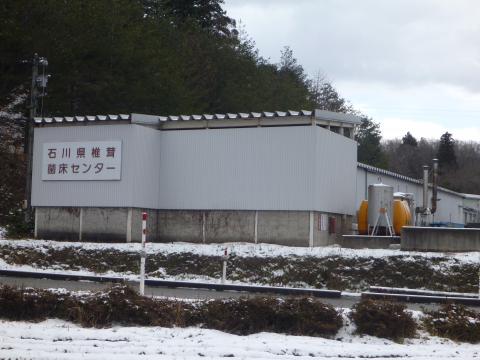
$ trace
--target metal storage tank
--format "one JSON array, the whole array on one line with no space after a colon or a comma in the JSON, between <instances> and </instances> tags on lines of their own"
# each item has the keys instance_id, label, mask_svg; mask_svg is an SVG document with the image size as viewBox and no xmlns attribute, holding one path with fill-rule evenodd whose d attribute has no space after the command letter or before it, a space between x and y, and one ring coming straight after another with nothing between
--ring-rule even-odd
<instances>
[{"instance_id":1,"label":"metal storage tank","mask_svg":"<svg viewBox=\"0 0 480 360\"><path fill-rule=\"evenodd\" d=\"M378 217L381 213L381 209L385 209L389 219L391 227L393 224L393 194L394 190L393 186L388 185L382 183L376 184L369 185L368 190L368 221L369 227L374 227L378 218L378 222L377 226L380 227L387 228L388 225L385 217L383 216Z\"/></svg>"}]
</instances>

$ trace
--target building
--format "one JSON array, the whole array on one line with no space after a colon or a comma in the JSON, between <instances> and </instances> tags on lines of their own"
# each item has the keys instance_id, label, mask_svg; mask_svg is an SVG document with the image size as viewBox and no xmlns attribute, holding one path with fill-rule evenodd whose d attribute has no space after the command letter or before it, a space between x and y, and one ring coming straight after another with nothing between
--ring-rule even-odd
<instances>
[{"instance_id":1,"label":"building","mask_svg":"<svg viewBox=\"0 0 480 360\"><path fill-rule=\"evenodd\" d=\"M233 241L262 242L303 246L331 245L340 234L350 233L357 209L369 183L378 182L379 172L384 183L390 182L401 191L418 193L422 182L357 163L357 144L353 139L354 130L361 120L356 116L316 110L315 112L301 111L179 116L164 117L141 114L36 118L32 183L32 204L35 209L35 237L87 241L139 241L141 236L141 211L149 213L148 229L150 241L229 242ZM448 202L448 208L438 214L438 220L462 223L464 196L442 188L443 204Z\"/></svg>"}]
</instances>

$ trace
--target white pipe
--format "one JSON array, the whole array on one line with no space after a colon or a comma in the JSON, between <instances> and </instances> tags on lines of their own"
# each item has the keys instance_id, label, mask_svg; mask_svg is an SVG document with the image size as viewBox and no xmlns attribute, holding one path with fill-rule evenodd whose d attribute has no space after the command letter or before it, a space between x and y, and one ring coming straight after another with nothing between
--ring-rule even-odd
<instances>
[{"instance_id":1,"label":"white pipe","mask_svg":"<svg viewBox=\"0 0 480 360\"><path fill-rule=\"evenodd\" d=\"M254 243L257 244L258 242L258 211L255 211L254 228Z\"/></svg>"},{"instance_id":2,"label":"white pipe","mask_svg":"<svg viewBox=\"0 0 480 360\"><path fill-rule=\"evenodd\" d=\"M145 283L145 273L146 253L145 249L146 241L146 227L147 213L143 211L142 216L142 239L140 255L141 255L140 270L140 295L144 295Z\"/></svg>"},{"instance_id":3,"label":"white pipe","mask_svg":"<svg viewBox=\"0 0 480 360\"><path fill-rule=\"evenodd\" d=\"M127 214L127 218L126 237L126 242L129 243L132 241L132 208L128 208Z\"/></svg>"},{"instance_id":4,"label":"white pipe","mask_svg":"<svg viewBox=\"0 0 480 360\"><path fill-rule=\"evenodd\" d=\"M312 247L313 247L314 239L314 212L312 211L310 211L309 216L309 246Z\"/></svg>"},{"instance_id":5,"label":"white pipe","mask_svg":"<svg viewBox=\"0 0 480 360\"><path fill-rule=\"evenodd\" d=\"M206 241L206 215L204 210L202 213L202 241L205 245Z\"/></svg>"},{"instance_id":6,"label":"white pipe","mask_svg":"<svg viewBox=\"0 0 480 360\"><path fill-rule=\"evenodd\" d=\"M82 241L83 225L83 209L81 206L80 210L79 219L79 239L80 243Z\"/></svg>"},{"instance_id":7,"label":"white pipe","mask_svg":"<svg viewBox=\"0 0 480 360\"><path fill-rule=\"evenodd\" d=\"M425 212L428 207L428 186L429 170L429 166L425 165L423 167L423 209Z\"/></svg>"},{"instance_id":8,"label":"white pipe","mask_svg":"<svg viewBox=\"0 0 480 360\"><path fill-rule=\"evenodd\" d=\"M35 207L34 210L34 237L35 239L38 238L38 212Z\"/></svg>"}]
</instances>

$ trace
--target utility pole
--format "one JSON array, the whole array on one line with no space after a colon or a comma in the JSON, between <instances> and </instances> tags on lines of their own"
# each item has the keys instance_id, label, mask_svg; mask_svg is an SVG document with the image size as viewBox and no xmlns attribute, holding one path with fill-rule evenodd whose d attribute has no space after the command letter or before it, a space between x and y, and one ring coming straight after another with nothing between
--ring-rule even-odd
<instances>
[{"instance_id":1,"label":"utility pole","mask_svg":"<svg viewBox=\"0 0 480 360\"><path fill-rule=\"evenodd\" d=\"M25 220L28 224L31 220L32 213L31 200L32 176L33 158L34 119L37 115L38 102L38 98L46 95L45 91L49 75L44 74L47 66L48 66L48 62L46 58L42 58L35 54L33 59L32 68L32 77L30 97L29 112L26 129L25 153L27 154L27 172L24 207L25 209ZM43 73L39 76L39 66L42 66Z\"/></svg>"}]
</instances>

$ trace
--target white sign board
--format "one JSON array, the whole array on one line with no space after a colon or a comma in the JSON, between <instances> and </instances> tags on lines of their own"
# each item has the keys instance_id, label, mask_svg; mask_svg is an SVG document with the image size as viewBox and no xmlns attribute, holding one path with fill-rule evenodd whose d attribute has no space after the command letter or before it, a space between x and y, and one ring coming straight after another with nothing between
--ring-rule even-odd
<instances>
[{"instance_id":1,"label":"white sign board","mask_svg":"<svg viewBox=\"0 0 480 360\"><path fill-rule=\"evenodd\" d=\"M78 142L46 143L43 144L42 164L42 180L120 180L121 176L121 141L95 141L93 142Z\"/></svg>"},{"instance_id":2,"label":"white sign board","mask_svg":"<svg viewBox=\"0 0 480 360\"><path fill-rule=\"evenodd\" d=\"M328 229L328 215L326 214L320 214L318 230L323 231L327 231Z\"/></svg>"}]
</instances>

